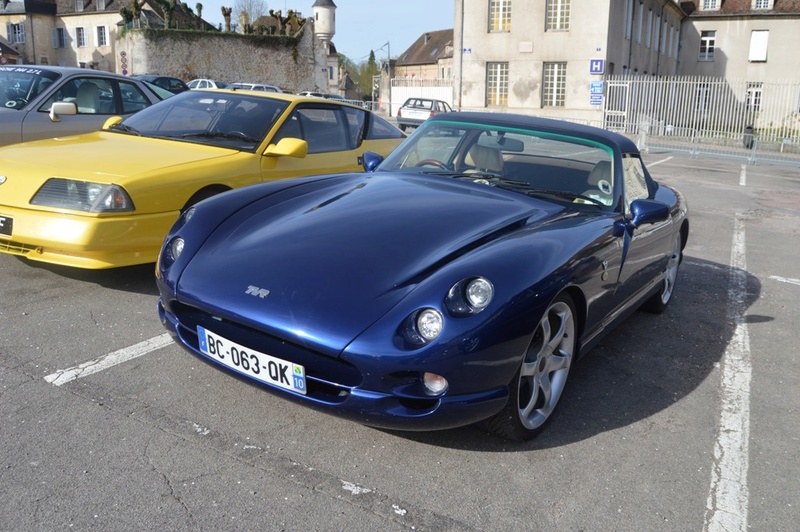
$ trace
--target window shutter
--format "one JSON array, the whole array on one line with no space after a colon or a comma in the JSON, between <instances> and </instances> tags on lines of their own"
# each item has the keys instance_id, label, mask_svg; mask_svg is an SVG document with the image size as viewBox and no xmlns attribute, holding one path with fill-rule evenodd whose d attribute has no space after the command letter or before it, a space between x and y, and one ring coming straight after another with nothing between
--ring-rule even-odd
<instances>
[{"instance_id":1,"label":"window shutter","mask_svg":"<svg viewBox=\"0 0 800 532\"><path fill-rule=\"evenodd\" d=\"M767 30L754 30L751 34L751 38L749 54L749 62L766 62L767 60L768 41L769 31Z\"/></svg>"}]
</instances>

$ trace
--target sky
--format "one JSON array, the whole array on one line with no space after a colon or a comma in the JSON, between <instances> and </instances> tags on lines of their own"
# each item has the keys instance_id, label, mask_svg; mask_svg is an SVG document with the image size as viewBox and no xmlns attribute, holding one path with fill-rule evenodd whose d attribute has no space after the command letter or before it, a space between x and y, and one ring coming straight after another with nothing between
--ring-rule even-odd
<instances>
[{"instance_id":1,"label":"sky","mask_svg":"<svg viewBox=\"0 0 800 532\"><path fill-rule=\"evenodd\" d=\"M425 32L454 28L454 2L450 0L333 0L336 5L336 31L333 40L339 54L343 54L357 64L367 60L371 50L375 52L377 61L386 59L388 50L395 59L404 52ZM236 0L191 0L187 3L194 11L197 1L203 5L203 19L216 26L224 22L220 10L222 6L235 8ZM301 12L304 17L312 17L314 0L265 0L265 14L271 9L285 12L291 9Z\"/></svg>"}]
</instances>

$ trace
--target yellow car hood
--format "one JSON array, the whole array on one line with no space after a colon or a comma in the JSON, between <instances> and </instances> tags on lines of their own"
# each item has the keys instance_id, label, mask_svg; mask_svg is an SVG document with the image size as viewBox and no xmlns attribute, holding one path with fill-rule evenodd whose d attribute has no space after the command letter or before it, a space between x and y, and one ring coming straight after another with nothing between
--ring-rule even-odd
<instances>
[{"instance_id":1,"label":"yellow car hood","mask_svg":"<svg viewBox=\"0 0 800 532\"><path fill-rule=\"evenodd\" d=\"M11 182L23 177L26 182L36 182L38 187L44 180L56 176L105 183L114 183L124 185L127 180L173 167L192 163L203 164L213 159L235 157L241 153L235 150L171 140L138 137L114 132L100 131L88 134L23 143L0 148L0 171Z\"/></svg>"}]
</instances>

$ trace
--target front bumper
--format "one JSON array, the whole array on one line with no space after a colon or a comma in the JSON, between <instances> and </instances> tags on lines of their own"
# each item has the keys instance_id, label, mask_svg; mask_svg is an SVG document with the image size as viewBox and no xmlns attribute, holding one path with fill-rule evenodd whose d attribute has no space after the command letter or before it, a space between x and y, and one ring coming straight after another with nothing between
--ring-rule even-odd
<instances>
[{"instance_id":1,"label":"front bumper","mask_svg":"<svg viewBox=\"0 0 800 532\"><path fill-rule=\"evenodd\" d=\"M199 350L196 330L181 323L177 316L166 309L163 302L158 300L158 313L163 325L178 343L189 352L220 369L282 397L329 414L379 428L410 431L423 431L447 429L476 423L497 413L507 404L508 388L504 386L476 393L435 397L411 393L407 385L388 386L389 390L369 390L361 387L362 377L360 370L348 362L318 354L298 346L291 346L276 339L270 345L270 339L254 331L250 335L252 345L265 345L266 349L261 350L306 367L307 395L301 395L255 381L246 374L237 372L219 364ZM226 331L227 324L217 321L205 322L199 314L191 317L197 324L213 328L223 335L237 333ZM238 330L237 342L248 336L247 332ZM387 372L385 382L390 383L391 379Z\"/></svg>"},{"instance_id":2,"label":"front bumper","mask_svg":"<svg viewBox=\"0 0 800 532\"><path fill-rule=\"evenodd\" d=\"M129 213L117 215L97 215L26 209L0 205L0 215L13 219L12 235L0 235L0 252L26 257L31 260L67 266L91 269L100 269L150 263L155 262L162 242L169 229L180 213L172 212L144 215Z\"/></svg>"}]
</instances>

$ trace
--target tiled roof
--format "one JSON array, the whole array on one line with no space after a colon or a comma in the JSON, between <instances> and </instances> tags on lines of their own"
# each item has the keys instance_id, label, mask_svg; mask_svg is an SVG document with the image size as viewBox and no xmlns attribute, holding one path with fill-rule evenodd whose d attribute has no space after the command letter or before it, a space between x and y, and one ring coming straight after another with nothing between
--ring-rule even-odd
<instances>
[{"instance_id":1,"label":"tiled roof","mask_svg":"<svg viewBox=\"0 0 800 532\"><path fill-rule=\"evenodd\" d=\"M786 14L796 14L800 15L800 0L774 0L772 9L752 9L753 0L717 0L720 4L719 9L713 10L704 10L700 9L703 0L694 0L692 1L682 1L680 4L683 11L693 17L704 16L737 15L763 15Z\"/></svg>"},{"instance_id":2,"label":"tiled roof","mask_svg":"<svg viewBox=\"0 0 800 532\"><path fill-rule=\"evenodd\" d=\"M442 30L423 33L404 53L399 56L396 66L400 67L403 66L433 64L437 63L439 59L453 57L453 29Z\"/></svg>"}]
</instances>

